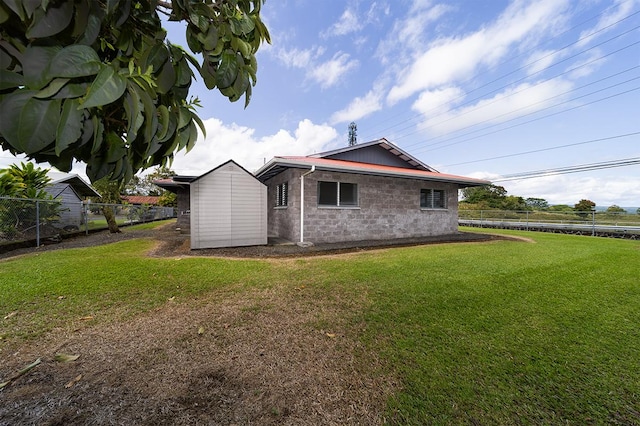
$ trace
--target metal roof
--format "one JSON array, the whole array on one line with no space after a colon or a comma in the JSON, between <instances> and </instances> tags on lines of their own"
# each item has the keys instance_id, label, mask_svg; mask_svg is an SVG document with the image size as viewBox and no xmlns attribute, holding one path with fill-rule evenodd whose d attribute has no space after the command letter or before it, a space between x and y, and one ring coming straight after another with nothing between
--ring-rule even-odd
<instances>
[{"instance_id":1,"label":"metal roof","mask_svg":"<svg viewBox=\"0 0 640 426\"><path fill-rule=\"evenodd\" d=\"M478 186L489 185L489 181L478 179L423 170L405 168L381 165L323 158L310 157L276 157L266 164L256 172L256 177L260 180L264 182L288 168L296 168L309 169L314 165L316 170L327 171L335 171L339 172L403 178L424 180L429 181L458 184L463 187Z\"/></svg>"},{"instance_id":2,"label":"metal roof","mask_svg":"<svg viewBox=\"0 0 640 426\"><path fill-rule=\"evenodd\" d=\"M80 197L100 197L101 195L88 183L77 174L69 174L64 176L57 179L51 181L49 185L62 184L69 184Z\"/></svg>"},{"instance_id":3,"label":"metal roof","mask_svg":"<svg viewBox=\"0 0 640 426\"><path fill-rule=\"evenodd\" d=\"M342 148L330 151L323 152L311 155L308 157L319 158L323 158L343 153L361 149L373 146L380 146L410 165L415 168L433 172L437 172L437 170L417 159L386 139L382 137L381 139Z\"/></svg>"}]
</instances>

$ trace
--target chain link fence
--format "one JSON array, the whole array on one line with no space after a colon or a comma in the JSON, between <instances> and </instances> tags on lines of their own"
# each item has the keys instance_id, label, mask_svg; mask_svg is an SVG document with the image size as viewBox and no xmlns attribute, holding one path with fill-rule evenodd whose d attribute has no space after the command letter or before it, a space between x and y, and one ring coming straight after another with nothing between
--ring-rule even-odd
<instances>
[{"instance_id":1,"label":"chain link fence","mask_svg":"<svg viewBox=\"0 0 640 426\"><path fill-rule=\"evenodd\" d=\"M107 223L102 211L104 207L111 207L115 214L116 220L119 226L123 226L177 217L176 209L172 207L124 204L108 204L84 202L74 202L58 200L27 199L21 198L0 197L0 252L11 250L18 245L25 246L39 246L44 243L60 241L65 235L80 234L87 234L92 231L106 229Z\"/></svg>"}]
</instances>

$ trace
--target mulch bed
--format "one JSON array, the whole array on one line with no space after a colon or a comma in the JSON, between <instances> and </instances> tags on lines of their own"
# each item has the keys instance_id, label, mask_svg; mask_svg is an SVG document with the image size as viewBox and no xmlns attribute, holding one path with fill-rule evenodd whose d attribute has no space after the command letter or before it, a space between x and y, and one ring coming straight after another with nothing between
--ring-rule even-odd
<instances>
[{"instance_id":1,"label":"mulch bed","mask_svg":"<svg viewBox=\"0 0 640 426\"><path fill-rule=\"evenodd\" d=\"M462 232L441 236L399 239L393 240L372 240L338 243L317 244L310 247L301 247L295 244L271 244L264 246L255 246L191 250L189 244L189 236L175 231L173 223L158 228L149 230L139 230L123 228L121 233L111 234L107 230L93 233L89 235L79 235L64 239L57 243L48 243L37 247L27 247L0 253L0 259L26 254L69 248L89 247L137 238L151 238L160 242L159 246L151 255L159 257L184 256L204 256L246 258L268 258L299 257L345 253L384 248L459 242L480 242L508 238L496 235Z\"/></svg>"}]
</instances>

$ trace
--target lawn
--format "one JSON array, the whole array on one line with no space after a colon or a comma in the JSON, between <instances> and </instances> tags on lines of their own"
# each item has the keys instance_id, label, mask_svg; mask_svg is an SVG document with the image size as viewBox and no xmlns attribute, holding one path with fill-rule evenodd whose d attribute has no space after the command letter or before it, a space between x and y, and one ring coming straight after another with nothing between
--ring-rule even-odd
<instances>
[{"instance_id":1,"label":"lawn","mask_svg":"<svg viewBox=\"0 0 640 426\"><path fill-rule=\"evenodd\" d=\"M365 374L393 376L397 384L387 403L385 418L390 424L640 424L640 242L634 241L523 232L498 231L503 234L530 238L529 242L517 241L432 245L290 261L148 258L143 254L153 246L150 240L133 240L100 247L49 252L0 262L0 319L0 348L27 345L57 328L97 327L116 321L126 321L165 304L168 299L189 305L260 289L303 288L313 297L315 310L338 299L363 301L355 305L346 303L340 315L349 323L344 337L360 342L355 357ZM382 362L366 370L371 353ZM331 319L323 316L315 327L324 327ZM89 316L96 319L85 325L81 319Z\"/></svg>"}]
</instances>

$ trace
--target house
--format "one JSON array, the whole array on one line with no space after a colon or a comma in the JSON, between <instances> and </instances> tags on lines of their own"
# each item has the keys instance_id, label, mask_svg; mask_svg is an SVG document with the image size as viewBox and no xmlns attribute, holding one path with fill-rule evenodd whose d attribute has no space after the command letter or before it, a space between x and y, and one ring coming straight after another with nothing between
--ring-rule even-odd
<instances>
[{"instance_id":1,"label":"house","mask_svg":"<svg viewBox=\"0 0 640 426\"><path fill-rule=\"evenodd\" d=\"M458 232L458 189L466 187L487 185L488 181L440 173L385 139L365 143L304 157L275 157L257 171L254 175L268 187L268 235L304 244L308 242L319 243L407 238L454 234Z\"/></svg>"},{"instance_id":2,"label":"house","mask_svg":"<svg viewBox=\"0 0 640 426\"><path fill-rule=\"evenodd\" d=\"M178 194L179 211L189 211L191 249L255 245L267 245L267 188L249 172L232 160L223 164L198 177L174 177L170 183L165 180L153 182L157 185ZM186 204L186 194L189 194L189 205Z\"/></svg>"},{"instance_id":3,"label":"house","mask_svg":"<svg viewBox=\"0 0 640 426\"><path fill-rule=\"evenodd\" d=\"M159 205L160 196L131 195L121 195L120 197L123 202L134 205L142 205L155 206Z\"/></svg>"},{"instance_id":4,"label":"house","mask_svg":"<svg viewBox=\"0 0 640 426\"><path fill-rule=\"evenodd\" d=\"M200 177L178 176L153 183L178 194L178 226L182 231L190 229L192 248L211 247L212 241L209 233L212 229L229 230L225 237L217 240L216 244L266 244L266 238L243 238L244 226L257 234L266 225L266 235L302 244L409 238L456 234L458 226L458 190L465 187L488 185L489 181L441 173L412 156L385 139L379 140L308 156L275 157L252 175L234 162L230 161ZM232 167L236 176L252 189L229 189L225 196L219 195L211 188L216 180L222 181L228 167ZM229 218L242 214L243 222L229 225Z\"/></svg>"},{"instance_id":5,"label":"house","mask_svg":"<svg viewBox=\"0 0 640 426\"><path fill-rule=\"evenodd\" d=\"M83 201L89 197L100 197L100 194L88 183L79 176L75 174L53 174L54 178L44 190L53 197L53 199L61 201L61 207L59 215L59 219L55 224L63 227L79 227L83 222Z\"/></svg>"}]
</instances>

